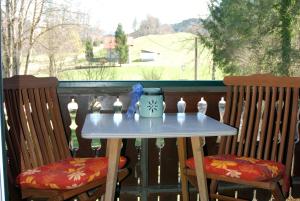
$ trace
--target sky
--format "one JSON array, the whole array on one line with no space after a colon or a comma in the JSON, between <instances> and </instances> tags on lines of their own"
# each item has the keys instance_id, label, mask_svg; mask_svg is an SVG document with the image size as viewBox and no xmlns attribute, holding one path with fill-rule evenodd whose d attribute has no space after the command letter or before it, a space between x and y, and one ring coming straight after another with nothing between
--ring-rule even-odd
<instances>
[{"instance_id":1,"label":"sky","mask_svg":"<svg viewBox=\"0 0 300 201\"><path fill-rule=\"evenodd\" d=\"M209 14L208 7L208 0L73 0L72 3L75 9L80 10L84 12L89 13L90 21L91 25L96 26L103 30L106 33L114 33L118 24L121 23L126 33L132 32L134 19L136 19L138 23L145 19L148 14L159 19L161 24L171 24L180 22L185 19L192 18L205 17Z\"/></svg>"}]
</instances>

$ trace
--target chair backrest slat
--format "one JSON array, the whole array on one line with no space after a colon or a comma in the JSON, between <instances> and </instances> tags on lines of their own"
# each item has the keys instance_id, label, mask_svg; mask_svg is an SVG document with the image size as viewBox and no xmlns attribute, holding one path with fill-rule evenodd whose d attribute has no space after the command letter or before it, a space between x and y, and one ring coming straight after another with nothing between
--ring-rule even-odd
<instances>
[{"instance_id":1,"label":"chair backrest slat","mask_svg":"<svg viewBox=\"0 0 300 201\"><path fill-rule=\"evenodd\" d=\"M71 156L69 151L62 120L59 105L56 89L58 82L57 78L36 78L32 76L14 76L14 77L4 79L4 93L5 105L7 112L9 130L7 134L7 147L15 167L18 172L61 160Z\"/></svg>"},{"instance_id":2,"label":"chair backrest slat","mask_svg":"<svg viewBox=\"0 0 300 201\"><path fill-rule=\"evenodd\" d=\"M229 118L231 107L232 103L231 105L232 95L232 91L231 87L227 87L226 92L227 90L226 95L226 97L227 103L225 107L224 119L224 123L227 124L229 124ZM225 153L224 152L225 147L226 143L226 140L227 138L223 136L220 141L221 143L220 142L219 154Z\"/></svg>"},{"instance_id":3,"label":"chair backrest slat","mask_svg":"<svg viewBox=\"0 0 300 201\"><path fill-rule=\"evenodd\" d=\"M290 117L290 122L289 133L291 133L295 134L297 122L297 112L299 97L299 87L300 86L296 87L294 85L293 90L292 107L291 112L292 110ZM294 145L294 135L291 137L289 137L287 147L288 145L288 149L286 150L284 150L286 154L285 155L285 163L286 167L285 172L286 170L286 175L290 175L290 170L291 170L294 147L290 145ZM300 79L298 82L299 85L300 81Z\"/></svg>"},{"instance_id":4,"label":"chair backrest slat","mask_svg":"<svg viewBox=\"0 0 300 201\"><path fill-rule=\"evenodd\" d=\"M23 127L19 125L23 125L21 123L21 119L19 115L20 114L19 110L20 110L18 103L19 100L18 100L16 95L17 91L14 91L10 93L12 102L13 106L14 105L13 109L14 111L14 115L18 116L19 117L15 119L14 126L16 126L17 130L19 133L19 140L21 148L22 154L22 156L26 158L30 158L30 155L27 148L27 144L26 140L24 136ZM30 160L25 160L24 158L23 162L24 161L25 168L28 167L30 167L32 164ZM23 168L22 169L23 171Z\"/></svg>"},{"instance_id":5,"label":"chair backrest slat","mask_svg":"<svg viewBox=\"0 0 300 201\"><path fill-rule=\"evenodd\" d=\"M34 147L32 136L30 133L30 131L28 125L27 117L26 117L24 109L25 109L23 99L21 92L21 90L17 90L19 91L15 91L16 101L17 106L19 114L20 120L21 125L23 125L22 128L25 146L29 155L31 160L28 161L30 162L32 167L37 167L38 165L38 161Z\"/></svg>"},{"instance_id":6,"label":"chair backrest slat","mask_svg":"<svg viewBox=\"0 0 300 201\"><path fill-rule=\"evenodd\" d=\"M270 99L271 101L270 96L271 91L270 87L266 87L265 101L264 106L264 110L262 116L262 124L261 128L259 144L258 149L258 153L257 157L258 159L262 159L263 155L263 146L265 142L265 138L267 130L267 124L269 115Z\"/></svg>"},{"instance_id":7,"label":"chair backrest slat","mask_svg":"<svg viewBox=\"0 0 300 201\"><path fill-rule=\"evenodd\" d=\"M56 161L55 158L53 151L53 149L56 147L53 147L49 138L49 134L47 130L45 121L42 109L42 104L41 100L40 91L38 88L33 89L35 101L37 115L40 123L41 129L42 131L40 135L44 136L41 139L43 140L42 143L45 144L46 152L48 156L50 161L48 162L52 163Z\"/></svg>"},{"instance_id":8,"label":"chair backrest slat","mask_svg":"<svg viewBox=\"0 0 300 201\"><path fill-rule=\"evenodd\" d=\"M51 112L49 113L52 114L52 121L54 125L53 127L55 136L59 144L59 148L61 148L59 153L61 158L64 158L69 157L70 153L68 146L64 146L67 144L68 144L67 139L65 135L61 135L61 133L65 133L64 127L62 121L63 123L62 117L60 113L59 103L57 97L56 88L53 87L46 89L46 95L47 99L50 104L49 108Z\"/></svg>"},{"instance_id":9,"label":"chair backrest slat","mask_svg":"<svg viewBox=\"0 0 300 201\"><path fill-rule=\"evenodd\" d=\"M300 84L300 77L277 77L270 75L254 75L250 76L233 76L224 78L224 82L227 87L226 97L227 101L225 111L224 122L239 129L239 136L229 137L222 137L218 154L234 154L240 156L251 157L260 159L271 160L285 164L287 168L287 173L289 174L294 146L294 139L296 126Z\"/></svg>"},{"instance_id":10,"label":"chair backrest slat","mask_svg":"<svg viewBox=\"0 0 300 201\"><path fill-rule=\"evenodd\" d=\"M51 114L49 111L49 107L50 107L46 99L45 95L46 89L41 88L43 89L39 89L40 93L41 107L41 109L43 116L47 132L46 133L48 137L49 135L50 140L48 140L49 143L51 148L53 148L54 143L55 144L59 145L56 147L59 149L56 149L52 150L54 159L54 161L56 161L60 159L59 153L61 148L59 147L61 146L60 143L55 137L53 129L53 124L51 119Z\"/></svg>"},{"instance_id":11,"label":"chair backrest slat","mask_svg":"<svg viewBox=\"0 0 300 201\"><path fill-rule=\"evenodd\" d=\"M244 145L245 141L246 133L247 128L248 114L250 107L250 100L251 88L252 87L248 86L246 88L246 97L243 115L243 122L240 134L240 137L238 151L237 155L242 157ZM239 125L235 127L238 128L239 126Z\"/></svg>"},{"instance_id":12,"label":"chair backrest slat","mask_svg":"<svg viewBox=\"0 0 300 201\"><path fill-rule=\"evenodd\" d=\"M240 86L242 87L239 87L239 93L238 106L237 117L235 123L235 127L238 127L240 125L241 121L241 117L243 108L244 100L244 87ZM231 150L231 154L237 153L236 152L237 143L238 139L236 139L240 136L236 135L233 138L233 142Z\"/></svg>"},{"instance_id":13,"label":"chair backrest slat","mask_svg":"<svg viewBox=\"0 0 300 201\"><path fill-rule=\"evenodd\" d=\"M17 136L12 133L21 133L20 128L18 125L18 119L16 118L12 119L8 118L8 123L9 125L13 125L8 132L6 138L9 139L9 143L7 143L8 147L9 145L15 149L8 149L8 152L11 153L14 158L11 160L16 164L18 164L17 168L16 166L16 171L22 171L22 167L25 167L25 164L23 155L24 151L21 149L25 146L22 146L21 141L21 137ZM15 107L13 107L13 104L12 91L4 91L4 95L6 100L5 104L7 113L8 116L17 116L17 114L15 114Z\"/></svg>"},{"instance_id":14,"label":"chair backrest slat","mask_svg":"<svg viewBox=\"0 0 300 201\"><path fill-rule=\"evenodd\" d=\"M272 98L270 110L270 116L268 124L267 135L266 144L265 142L264 156L264 160L267 160L269 157L269 155L271 147L271 141L274 124L275 112L275 106L277 95L277 89L276 87L272 87Z\"/></svg>"},{"instance_id":15,"label":"chair backrest slat","mask_svg":"<svg viewBox=\"0 0 300 201\"><path fill-rule=\"evenodd\" d=\"M42 121L39 117L39 114L37 109L38 105L37 105L35 100L34 89L30 88L31 89L24 89L28 91L28 95L32 112L31 113L32 118L36 135L37 140L38 138L38 143L40 146L40 151L42 155L43 160L43 164L47 164L51 162L50 155L49 157L48 153L50 149L48 143L45 143L44 135L43 134L42 135L43 131L41 124L41 120Z\"/></svg>"},{"instance_id":16,"label":"chair backrest slat","mask_svg":"<svg viewBox=\"0 0 300 201\"><path fill-rule=\"evenodd\" d=\"M251 142L253 130L254 118L256 110L256 106L257 92L257 87L255 86L252 87L251 99L250 112L249 121L244 123L247 125L247 131L246 135L247 135L245 143L244 156L249 156L249 151L251 146Z\"/></svg>"},{"instance_id":17,"label":"chair backrest slat","mask_svg":"<svg viewBox=\"0 0 300 201\"><path fill-rule=\"evenodd\" d=\"M41 145L39 143L37 137L37 135L34 123L33 124L32 111L31 104L30 104L27 90L23 89L21 91L23 99L26 112L27 121L29 126L30 132L31 134L32 132L32 140L34 144L35 151L37 159L37 165L43 164L43 159L42 154L40 148Z\"/></svg>"},{"instance_id":18,"label":"chair backrest slat","mask_svg":"<svg viewBox=\"0 0 300 201\"><path fill-rule=\"evenodd\" d=\"M257 112L256 110L255 124L253 132L251 147L250 157L254 157L255 155L256 150L257 146L256 144L259 134L259 127L261 120L262 108L264 107L263 104L263 98L264 88L261 86L260 85L258 92L259 90L258 101L256 106Z\"/></svg>"},{"instance_id":19,"label":"chair backrest slat","mask_svg":"<svg viewBox=\"0 0 300 201\"><path fill-rule=\"evenodd\" d=\"M290 112L290 108L291 92L291 88L287 88L286 91L286 95L284 103L284 114L282 126L281 132L280 143L279 152L277 158L278 156L278 161L281 162L283 158L284 147L285 145L287 134L289 114Z\"/></svg>"},{"instance_id":20,"label":"chair backrest slat","mask_svg":"<svg viewBox=\"0 0 300 201\"><path fill-rule=\"evenodd\" d=\"M275 128L275 132L273 136L272 137L273 142L272 145L271 160L276 160L276 155L278 144L280 140L280 126L281 122L282 112L284 105L283 96L284 98L284 91L283 87L280 87L279 90L279 97L277 106L275 106L276 112L276 116Z\"/></svg>"},{"instance_id":21,"label":"chair backrest slat","mask_svg":"<svg viewBox=\"0 0 300 201\"><path fill-rule=\"evenodd\" d=\"M236 125L235 124L236 113L237 108L235 107L231 107L230 118L229 124L232 126ZM233 98L232 101L233 101L232 105L236 105L238 101L238 86L234 86L233 94ZM226 144L225 153L229 154L231 150L232 136L229 136L227 139Z\"/></svg>"}]
</instances>

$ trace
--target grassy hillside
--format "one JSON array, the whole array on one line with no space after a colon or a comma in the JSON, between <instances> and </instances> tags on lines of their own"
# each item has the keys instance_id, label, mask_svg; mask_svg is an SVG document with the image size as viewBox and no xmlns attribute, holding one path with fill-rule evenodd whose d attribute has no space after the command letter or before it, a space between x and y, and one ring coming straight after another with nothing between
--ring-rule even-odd
<instances>
[{"instance_id":1,"label":"grassy hillside","mask_svg":"<svg viewBox=\"0 0 300 201\"><path fill-rule=\"evenodd\" d=\"M122 67L117 67L102 69L80 70L75 70L64 72L59 74L59 79L80 80L103 79L128 80L140 80L147 79L170 80L186 79L190 80L194 79L195 36L195 35L188 33L173 33L175 34L155 35L150 35L141 37L134 39L133 46L130 47L130 59L132 62L128 64L123 64ZM210 70L211 64L211 55L208 50L199 44L198 45L198 79L211 79L211 74ZM145 50L155 52L159 54L155 61L147 62L139 62L141 50ZM217 79L222 79L223 77L221 72L217 71Z\"/></svg>"}]
</instances>

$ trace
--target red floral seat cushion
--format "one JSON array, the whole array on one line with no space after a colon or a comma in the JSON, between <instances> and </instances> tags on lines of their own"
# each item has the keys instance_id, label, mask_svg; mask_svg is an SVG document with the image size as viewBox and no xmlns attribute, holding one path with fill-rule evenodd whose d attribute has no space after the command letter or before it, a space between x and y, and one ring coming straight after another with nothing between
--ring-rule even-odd
<instances>
[{"instance_id":1,"label":"red floral seat cushion","mask_svg":"<svg viewBox=\"0 0 300 201\"><path fill-rule=\"evenodd\" d=\"M285 174L285 166L281 163L265 160L260 160L248 157L238 157L234 155L216 155L212 156L208 156L204 158L205 167L206 173L221 175L226 177L239 178L243 180L250 181L267 181L279 177L283 177L285 182L284 190L288 190L289 185L288 178ZM191 158L186 161L186 166L191 169L195 169L194 158Z\"/></svg>"},{"instance_id":2,"label":"red floral seat cushion","mask_svg":"<svg viewBox=\"0 0 300 201\"><path fill-rule=\"evenodd\" d=\"M73 189L81 186L85 184L104 177L106 176L108 167L108 159L105 157L100 157L96 158L69 158L65 160L58 162L53 163L25 171L18 175L17 182L21 188L51 189ZM126 162L126 157L120 157L119 168L123 168Z\"/></svg>"}]
</instances>

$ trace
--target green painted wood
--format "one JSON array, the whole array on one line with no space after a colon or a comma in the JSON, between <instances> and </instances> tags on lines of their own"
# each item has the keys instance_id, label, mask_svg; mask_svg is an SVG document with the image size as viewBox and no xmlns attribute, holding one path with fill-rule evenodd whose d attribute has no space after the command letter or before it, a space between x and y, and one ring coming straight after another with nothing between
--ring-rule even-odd
<instances>
[{"instance_id":1,"label":"green painted wood","mask_svg":"<svg viewBox=\"0 0 300 201\"><path fill-rule=\"evenodd\" d=\"M85 94L96 93L94 94L101 93L110 94L125 93L130 92L133 85L137 83L141 83L145 87L157 87L161 88L165 92L185 92L183 91L190 92L194 91L211 92L225 92L225 87L222 81L59 81L58 93L69 94Z\"/></svg>"},{"instance_id":2,"label":"green painted wood","mask_svg":"<svg viewBox=\"0 0 300 201\"><path fill-rule=\"evenodd\" d=\"M134 84L137 83L141 83L143 86L148 87L178 87L190 87L197 86L195 87L204 86L213 86L217 87L224 86L223 81L221 80L216 81L206 80L193 81L189 80L171 81L166 80L162 81L141 81L138 80L134 81L60 81L59 83L59 87L94 87L92 88L99 87L121 87L119 86L126 87L130 87Z\"/></svg>"},{"instance_id":3,"label":"green painted wood","mask_svg":"<svg viewBox=\"0 0 300 201\"><path fill-rule=\"evenodd\" d=\"M3 108L1 105L0 110L0 114L1 112L0 119L0 151L1 149L0 156L0 164L1 162L0 171L0 189L1 187L0 196L0 200L7 201L8 201L8 196L9 198L8 192L7 173L6 175L7 170L6 169L7 165L7 161L5 145L5 138L4 119L4 113ZM3 102L3 87L2 70L2 66L1 64L0 73L1 80L0 83L0 103L2 104ZM1 58L2 58L0 55L0 63L2 63Z\"/></svg>"}]
</instances>

